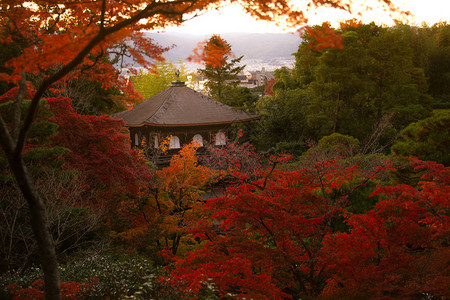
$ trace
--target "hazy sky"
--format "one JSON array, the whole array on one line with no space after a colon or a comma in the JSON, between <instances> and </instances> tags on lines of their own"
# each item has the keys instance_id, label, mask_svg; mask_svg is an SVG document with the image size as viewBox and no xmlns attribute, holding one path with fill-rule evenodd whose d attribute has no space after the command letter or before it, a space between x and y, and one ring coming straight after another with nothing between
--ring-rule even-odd
<instances>
[{"instance_id":1,"label":"hazy sky","mask_svg":"<svg viewBox=\"0 0 450 300\"><path fill-rule=\"evenodd\" d=\"M196 34L207 34L231 32L272 32L295 31L295 28L281 28L269 23L262 21L257 21L243 12L239 5L231 5L218 10L211 11L187 21L182 26L175 28L167 28L166 31L186 32ZM410 24L419 25L423 22L427 22L430 25L440 21L450 21L450 0L393 0L393 2L403 10L408 10L413 14L408 20ZM346 12L328 8L320 8L308 14L309 24L320 24L325 21L330 21L332 25L337 26L339 21L354 18L362 19L354 14L353 16ZM386 12L379 10L375 10L370 12L364 12L362 20L366 23L374 21L378 24L392 25L393 22ZM359 0L363 2L368 0Z\"/></svg>"}]
</instances>

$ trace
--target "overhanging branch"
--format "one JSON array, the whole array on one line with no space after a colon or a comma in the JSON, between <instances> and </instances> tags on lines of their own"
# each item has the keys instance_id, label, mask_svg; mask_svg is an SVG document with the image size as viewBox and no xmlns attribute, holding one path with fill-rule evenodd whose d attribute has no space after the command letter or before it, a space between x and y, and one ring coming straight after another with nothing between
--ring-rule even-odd
<instances>
[{"instance_id":1,"label":"overhanging branch","mask_svg":"<svg viewBox=\"0 0 450 300\"><path fill-rule=\"evenodd\" d=\"M137 22L142 19L151 17L159 14L172 15L177 15L182 14L192 7L193 4L197 2L197 0L191 1L177 1L166 3L153 2L145 7L145 8L133 16L109 28L100 28L98 32L82 50L67 64L60 69L60 70L43 81L37 90L32 100L22 128L19 133L16 146L14 150L14 158L16 159L20 158L22 151L24 147L27 135L37 112L39 102L47 89L55 82L62 78L78 66L82 61L91 51L95 47L108 36L125 28ZM185 3L191 3L184 10L178 10L171 8L176 4L182 4Z\"/></svg>"}]
</instances>

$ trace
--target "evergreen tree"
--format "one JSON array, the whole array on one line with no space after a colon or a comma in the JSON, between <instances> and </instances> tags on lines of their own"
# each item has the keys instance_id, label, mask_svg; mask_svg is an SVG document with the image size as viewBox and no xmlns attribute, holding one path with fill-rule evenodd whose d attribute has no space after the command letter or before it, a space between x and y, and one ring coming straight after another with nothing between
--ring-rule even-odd
<instances>
[{"instance_id":1,"label":"evergreen tree","mask_svg":"<svg viewBox=\"0 0 450 300\"><path fill-rule=\"evenodd\" d=\"M402 131L402 140L398 141L391 149L393 154L399 157L408 157L415 156L423 160L435 161L448 166L450 165L450 155L448 150L450 147L450 141L449 137L450 133L450 110L443 110L441 111L436 111L431 117L412 123Z\"/></svg>"},{"instance_id":2,"label":"evergreen tree","mask_svg":"<svg viewBox=\"0 0 450 300\"><path fill-rule=\"evenodd\" d=\"M309 112L307 118L308 124L312 127L317 129L322 135L326 135L338 132L355 136L359 138L371 128L366 126L361 126L361 120L370 120L371 113L366 104L369 97L369 89L371 84L369 80L367 71L369 67L370 61L367 51L359 42L357 33L351 31L343 32L344 44L343 49L332 48L324 51L319 58L314 73L314 80L310 83L309 87L313 92L315 96L309 108Z\"/></svg>"},{"instance_id":3,"label":"evergreen tree","mask_svg":"<svg viewBox=\"0 0 450 300\"><path fill-rule=\"evenodd\" d=\"M218 35L213 35L205 44L202 51L201 59L205 66L203 69L199 69L199 73L205 77L208 81L206 85L209 91L210 96L215 99L222 102L227 103L226 89L238 87L237 86L239 82L238 75L245 67L245 65L239 66L243 56L236 58L232 58L231 45Z\"/></svg>"},{"instance_id":4,"label":"evergreen tree","mask_svg":"<svg viewBox=\"0 0 450 300\"><path fill-rule=\"evenodd\" d=\"M327 135L336 132L353 136L364 143L386 116L394 113L391 129L398 132L410 123L427 117L430 111L431 97L426 94L427 86L424 71L414 66L410 32L407 26L399 25L390 28L382 27L372 24L364 24L348 21L338 30L332 30L343 39L339 43L323 45L319 43L324 30L331 28L327 26L317 26L307 32L296 54L296 65L292 73L299 87L311 89L314 95L306 116L308 124L318 132L319 136Z\"/></svg>"},{"instance_id":5,"label":"evergreen tree","mask_svg":"<svg viewBox=\"0 0 450 300\"><path fill-rule=\"evenodd\" d=\"M433 47L430 54L430 68L426 75L429 79L429 90L435 101L434 107L450 109L450 24L444 23L440 23L433 26Z\"/></svg>"}]
</instances>

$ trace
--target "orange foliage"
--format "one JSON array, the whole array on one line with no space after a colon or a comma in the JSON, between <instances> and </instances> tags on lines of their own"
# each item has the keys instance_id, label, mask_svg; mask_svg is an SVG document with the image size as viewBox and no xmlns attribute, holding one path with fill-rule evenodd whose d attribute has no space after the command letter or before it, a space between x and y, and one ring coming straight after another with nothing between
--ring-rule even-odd
<instances>
[{"instance_id":1,"label":"orange foliage","mask_svg":"<svg viewBox=\"0 0 450 300\"><path fill-rule=\"evenodd\" d=\"M214 68L219 68L226 64L226 58L233 55L231 51L231 48L227 42L218 35L213 35L209 40L198 43L197 48L193 49L194 54L188 57L188 60L210 66Z\"/></svg>"},{"instance_id":2,"label":"orange foliage","mask_svg":"<svg viewBox=\"0 0 450 300\"><path fill-rule=\"evenodd\" d=\"M76 78L80 76L103 83L104 87L118 86L127 91L126 84L122 79L118 78L115 69L107 62L108 58L117 55L119 67L125 67L120 59L124 56L132 57L137 64L149 69L153 67L153 61L163 59L161 54L168 49L160 46L150 39L145 37L141 30L156 30L172 25L182 24L184 15L218 7L224 4L224 0L146 1L140 0L120 2L103 1L37 0L28 2L13 0L5 0L0 3L0 42L6 47L19 44L23 51L6 62L5 67L10 69L11 73L0 73L0 81L18 83L22 73L45 75L41 85L42 93L38 90L36 97L41 97L43 92L52 84L62 79ZM310 0L306 9L296 9L286 0L259 0L257 1L238 1L245 11L254 17L259 19L297 26L304 24L307 20L304 12L320 6L326 5L350 11L351 4L341 0L332 1ZM202 43L193 56L193 60L202 60L207 64L219 66L223 63L222 56L231 54L229 49L221 38L217 35L217 42L213 45ZM339 47L339 40L327 30L317 36L318 43L324 47L331 45ZM390 10L395 10L389 0L377 0Z\"/></svg>"},{"instance_id":3,"label":"orange foliage","mask_svg":"<svg viewBox=\"0 0 450 300\"><path fill-rule=\"evenodd\" d=\"M177 260L173 266L171 279L180 284L186 293L204 290L207 279L215 283L217 296L224 297L229 293L235 294L236 298L273 299L284 299L317 298L321 290L322 271L316 264L323 237L334 230L333 227L348 204L347 191L363 186L367 180L356 166L345 166L334 160L316 163L314 167L288 172L270 168L261 170L261 177L254 181L246 181L227 189L224 196L208 200L205 205L215 220L209 226L202 224L194 230L198 237L207 239L204 247L190 253L187 257ZM281 157L281 162L289 157ZM241 267L236 267L238 261Z\"/></svg>"},{"instance_id":4,"label":"orange foliage","mask_svg":"<svg viewBox=\"0 0 450 300\"><path fill-rule=\"evenodd\" d=\"M363 24L362 21L355 19L351 19L343 22L340 22L340 28L343 30L354 28L356 28L362 25Z\"/></svg>"},{"instance_id":5,"label":"orange foliage","mask_svg":"<svg viewBox=\"0 0 450 300\"><path fill-rule=\"evenodd\" d=\"M170 143L174 137L171 135L161 141L159 145L160 150L161 148L162 153L166 153L169 149L170 147Z\"/></svg>"},{"instance_id":6,"label":"orange foliage","mask_svg":"<svg viewBox=\"0 0 450 300\"><path fill-rule=\"evenodd\" d=\"M302 28L299 32L301 37L308 36L310 40L309 47L312 49L319 50L327 48L334 48L343 49L343 38L341 34L337 32L332 28L328 22L324 22L321 26L313 27L306 26Z\"/></svg>"},{"instance_id":7,"label":"orange foliage","mask_svg":"<svg viewBox=\"0 0 450 300\"><path fill-rule=\"evenodd\" d=\"M0 80L17 82L22 72L32 74L47 73L51 70L70 63L77 57L81 55L80 67L70 76L91 75L95 81L95 77L101 77L104 84L108 85L116 80L111 80L115 72L105 59L108 52L117 54L117 50L127 51L138 63L145 67L153 66L147 58L161 60L161 53L167 49L157 45L151 40L144 37L143 33L135 31L140 25L126 27L112 34L100 34L101 31L112 30L113 26L121 22L136 10L126 5L117 5L107 2L102 12L101 2L95 1L89 2L67 1L35 1L25 5L20 1L2 1L0 8L0 15L3 21L0 29L2 34L1 42L6 45L20 42L24 47L22 54L6 62L5 66L11 68L12 74L0 73ZM126 46L133 43L133 47Z\"/></svg>"},{"instance_id":8,"label":"orange foliage","mask_svg":"<svg viewBox=\"0 0 450 300\"><path fill-rule=\"evenodd\" d=\"M101 80L106 88L113 85L116 77L111 67L105 60L108 52L116 52L121 56L131 55L144 66L151 66L151 59L161 59L161 54L164 49L156 45L151 41L145 41L139 31L144 30L156 30L172 25L182 24L185 15L198 13L205 10L215 8L229 2L224 0L213 0L147 1L141 0L119 1L97 0L91 1L55 0L36 0L32 1L2 0L0 4L0 43L5 47L20 45L21 51L14 57L8 60L4 67L9 68L10 72L0 73L0 81L6 81L18 84L23 74L39 74L41 78L22 126L9 131L4 122L0 122L0 142L11 164L18 164L16 171L23 167L20 158L26 143L26 138L37 113L39 101L50 87L61 80L82 76L88 79ZM296 26L303 24L306 20L303 11L292 7L289 0L243 0L239 2L246 12L259 19L276 21ZM310 0L308 8L325 5L350 10L350 6L341 0L332 1ZM56 266L50 243L42 245L41 252L48 256L44 260ZM38 207L43 205L38 197L23 190L24 195L28 202ZM60 291L57 280L45 282L50 296ZM54 267L50 267L45 271L49 278L54 278L57 273ZM390 0L377 0L391 7ZM20 174L16 172L15 176L20 182ZM44 230L42 234L48 237L49 233ZM37 219L42 217L39 213L35 213ZM17 128L17 139L13 137Z\"/></svg>"},{"instance_id":9,"label":"orange foliage","mask_svg":"<svg viewBox=\"0 0 450 300\"><path fill-rule=\"evenodd\" d=\"M129 241L135 246L140 245L144 247L159 250L167 249L172 255L186 251L184 247L188 244L194 245L198 244L187 232L204 217L202 191L216 173L203 166L199 166L196 155L197 143L193 142L183 147L178 154L173 156L169 166L160 170L156 171L156 179L143 189L136 199L127 199L123 201L120 211L122 217L128 221L128 228L115 236L124 240Z\"/></svg>"},{"instance_id":10,"label":"orange foliage","mask_svg":"<svg viewBox=\"0 0 450 300\"><path fill-rule=\"evenodd\" d=\"M449 247L450 225L449 209L450 179L450 169L434 162L425 162L411 158L411 165L423 175L417 186L402 184L395 186L380 186L370 195L381 198L374 208L360 213L351 213L353 205L364 199L355 199L350 195L373 180L377 180L378 172L365 172L356 166L348 166L334 159L316 163L312 166L289 172L276 169L269 171L256 181L244 183L228 188L224 196L208 200L205 205L214 221L208 228L207 220L192 231L207 242L203 247L192 252L186 257L175 259L175 263L168 268L171 272L170 282L175 283L186 293L193 296L206 290L223 299L231 294L236 298L273 299L395 299L419 299L426 295L430 298L445 299L449 294L450 251ZM344 218L349 228L343 228L341 223ZM384 173L389 164L377 169Z\"/></svg>"}]
</instances>

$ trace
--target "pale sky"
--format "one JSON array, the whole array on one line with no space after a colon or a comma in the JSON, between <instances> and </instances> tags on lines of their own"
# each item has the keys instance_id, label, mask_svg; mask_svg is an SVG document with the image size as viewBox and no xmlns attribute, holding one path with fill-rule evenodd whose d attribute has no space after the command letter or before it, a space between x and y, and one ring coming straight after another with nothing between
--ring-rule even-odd
<instances>
[{"instance_id":1,"label":"pale sky","mask_svg":"<svg viewBox=\"0 0 450 300\"><path fill-rule=\"evenodd\" d=\"M171 28L165 28L169 32L183 32L195 34L208 34L232 32L256 32L260 33L273 32L293 32L298 28L281 28L264 21L257 21L243 11L239 5L230 5L218 10L211 11L187 21L181 27ZM407 19L410 25L420 25L425 22L431 25L437 22L444 21L450 22L450 0L393 0L392 2L402 9L410 11L413 15ZM394 23L387 13L380 10L375 10L363 13L362 17L345 12L330 8L319 8L307 15L309 19L309 25L320 24L325 21L329 21L334 26L338 26L339 21L354 18L361 19L365 24L374 21L379 25L392 25ZM365 0L359 0L364 3Z\"/></svg>"}]
</instances>

